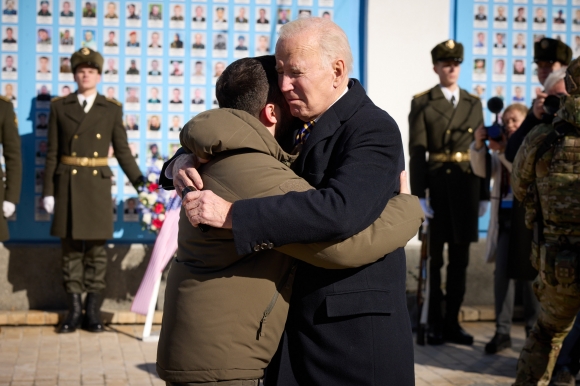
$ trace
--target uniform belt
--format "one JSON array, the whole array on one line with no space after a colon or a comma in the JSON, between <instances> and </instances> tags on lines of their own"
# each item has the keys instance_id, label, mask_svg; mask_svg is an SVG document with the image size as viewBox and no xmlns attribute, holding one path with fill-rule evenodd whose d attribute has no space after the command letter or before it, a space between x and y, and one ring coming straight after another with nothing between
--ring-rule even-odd
<instances>
[{"instance_id":1,"label":"uniform belt","mask_svg":"<svg viewBox=\"0 0 580 386\"><path fill-rule=\"evenodd\" d=\"M465 162L470 161L470 152L456 152L451 154L443 153L429 153L429 162Z\"/></svg>"},{"instance_id":2,"label":"uniform belt","mask_svg":"<svg viewBox=\"0 0 580 386\"><path fill-rule=\"evenodd\" d=\"M81 157L77 157L62 155L60 161L64 165L76 166L87 167L108 166L108 158L106 157L95 158Z\"/></svg>"}]
</instances>

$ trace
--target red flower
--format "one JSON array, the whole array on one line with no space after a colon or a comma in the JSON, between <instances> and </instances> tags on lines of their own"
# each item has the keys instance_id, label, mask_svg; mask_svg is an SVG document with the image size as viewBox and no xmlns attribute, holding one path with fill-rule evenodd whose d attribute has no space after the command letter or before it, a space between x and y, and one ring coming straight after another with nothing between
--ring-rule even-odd
<instances>
[{"instance_id":1,"label":"red flower","mask_svg":"<svg viewBox=\"0 0 580 386\"><path fill-rule=\"evenodd\" d=\"M162 227L163 223L164 222L158 219L153 219L151 225L157 228L158 229L160 229Z\"/></svg>"},{"instance_id":2,"label":"red flower","mask_svg":"<svg viewBox=\"0 0 580 386\"><path fill-rule=\"evenodd\" d=\"M163 204L158 202L158 203L155 204L153 208L154 213L158 214L164 212L164 206Z\"/></svg>"},{"instance_id":3,"label":"red flower","mask_svg":"<svg viewBox=\"0 0 580 386\"><path fill-rule=\"evenodd\" d=\"M156 183L151 183L148 187L149 192L152 192L158 189L159 185Z\"/></svg>"}]
</instances>

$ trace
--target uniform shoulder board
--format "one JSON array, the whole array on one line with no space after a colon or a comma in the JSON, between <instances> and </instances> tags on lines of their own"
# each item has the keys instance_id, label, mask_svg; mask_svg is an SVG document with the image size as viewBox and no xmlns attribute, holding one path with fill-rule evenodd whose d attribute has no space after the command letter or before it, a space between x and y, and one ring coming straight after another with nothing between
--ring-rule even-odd
<instances>
[{"instance_id":1,"label":"uniform shoulder board","mask_svg":"<svg viewBox=\"0 0 580 386\"><path fill-rule=\"evenodd\" d=\"M420 97L430 92L431 90L432 89L427 89L429 90L424 91L413 96L413 99Z\"/></svg>"},{"instance_id":2,"label":"uniform shoulder board","mask_svg":"<svg viewBox=\"0 0 580 386\"><path fill-rule=\"evenodd\" d=\"M11 103L11 100L8 98L4 96L1 96L0 94L0 100L10 103Z\"/></svg>"},{"instance_id":3,"label":"uniform shoulder board","mask_svg":"<svg viewBox=\"0 0 580 386\"><path fill-rule=\"evenodd\" d=\"M52 97L51 102L55 102L66 97L63 96L58 96L53 98Z\"/></svg>"},{"instance_id":4,"label":"uniform shoulder board","mask_svg":"<svg viewBox=\"0 0 580 386\"><path fill-rule=\"evenodd\" d=\"M106 98L107 101L117 105L118 106L122 107L122 103L114 99L108 98Z\"/></svg>"},{"instance_id":5,"label":"uniform shoulder board","mask_svg":"<svg viewBox=\"0 0 580 386\"><path fill-rule=\"evenodd\" d=\"M481 98L477 95L472 93L469 93L469 95L477 99L479 99Z\"/></svg>"}]
</instances>

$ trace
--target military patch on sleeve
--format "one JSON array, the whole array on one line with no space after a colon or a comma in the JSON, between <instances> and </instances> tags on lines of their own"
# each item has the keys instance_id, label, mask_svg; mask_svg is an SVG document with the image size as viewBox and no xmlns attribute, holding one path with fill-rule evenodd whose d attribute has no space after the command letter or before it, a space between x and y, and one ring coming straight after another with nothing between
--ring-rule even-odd
<instances>
[{"instance_id":1,"label":"military patch on sleeve","mask_svg":"<svg viewBox=\"0 0 580 386\"><path fill-rule=\"evenodd\" d=\"M303 192L314 188L308 184L305 180L301 179L292 179L287 181L286 181L280 185L280 189L285 193L292 192Z\"/></svg>"},{"instance_id":2,"label":"military patch on sleeve","mask_svg":"<svg viewBox=\"0 0 580 386\"><path fill-rule=\"evenodd\" d=\"M425 91L424 91L413 96L413 99L420 97L426 94L431 90L429 89Z\"/></svg>"},{"instance_id":3,"label":"military patch on sleeve","mask_svg":"<svg viewBox=\"0 0 580 386\"><path fill-rule=\"evenodd\" d=\"M58 96L53 98L52 97L51 102L54 102L59 100L64 98L66 98L62 96Z\"/></svg>"},{"instance_id":4,"label":"military patch on sleeve","mask_svg":"<svg viewBox=\"0 0 580 386\"><path fill-rule=\"evenodd\" d=\"M122 103L114 99L108 98L106 98L107 101L117 105L118 106L122 107Z\"/></svg>"}]
</instances>

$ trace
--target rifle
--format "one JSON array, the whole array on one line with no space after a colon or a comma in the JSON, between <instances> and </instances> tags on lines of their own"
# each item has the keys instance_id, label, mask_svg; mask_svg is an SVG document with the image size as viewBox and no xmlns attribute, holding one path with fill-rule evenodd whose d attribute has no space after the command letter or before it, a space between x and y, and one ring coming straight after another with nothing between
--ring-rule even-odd
<instances>
[{"instance_id":1,"label":"rifle","mask_svg":"<svg viewBox=\"0 0 580 386\"><path fill-rule=\"evenodd\" d=\"M416 339L417 344L422 346L425 345L425 337L427 332L428 320L429 298L429 282L428 278L429 266L429 234L428 223L426 222L422 224L421 232L422 240L420 260L418 280L417 296L418 314L417 334Z\"/></svg>"}]
</instances>

